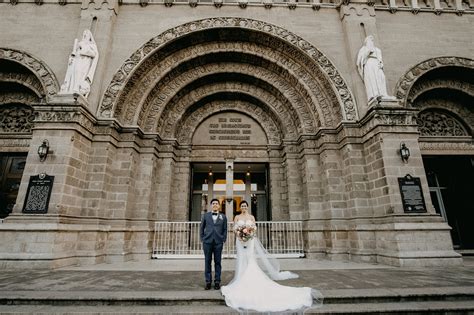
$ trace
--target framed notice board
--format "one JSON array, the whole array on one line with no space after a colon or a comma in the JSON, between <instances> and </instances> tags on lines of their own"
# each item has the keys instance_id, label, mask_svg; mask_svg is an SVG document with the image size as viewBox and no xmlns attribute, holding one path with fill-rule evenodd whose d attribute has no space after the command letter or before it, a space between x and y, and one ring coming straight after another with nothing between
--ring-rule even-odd
<instances>
[{"instance_id":1,"label":"framed notice board","mask_svg":"<svg viewBox=\"0 0 474 315\"><path fill-rule=\"evenodd\" d=\"M23 213L36 213L40 214L47 213L53 184L54 180L54 176L49 176L43 173L35 176L30 176L30 178L27 190L26 197L23 208Z\"/></svg>"},{"instance_id":2,"label":"framed notice board","mask_svg":"<svg viewBox=\"0 0 474 315\"><path fill-rule=\"evenodd\" d=\"M409 213L416 213L427 212L422 190L420 178L414 177L408 174L404 177L398 178L399 187L403 204L404 212Z\"/></svg>"}]
</instances>

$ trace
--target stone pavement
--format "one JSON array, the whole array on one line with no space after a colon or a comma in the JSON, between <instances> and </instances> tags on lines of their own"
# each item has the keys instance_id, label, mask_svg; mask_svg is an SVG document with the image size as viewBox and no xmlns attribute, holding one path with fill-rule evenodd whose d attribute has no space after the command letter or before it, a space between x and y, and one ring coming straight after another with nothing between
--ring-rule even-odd
<instances>
[{"instance_id":1,"label":"stone pavement","mask_svg":"<svg viewBox=\"0 0 474 315\"><path fill-rule=\"evenodd\" d=\"M0 297L3 304L8 304L8 298L43 299L60 296L65 299L76 300L101 297L105 300L135 297L165 299L167 304L172 306L174 298L178 302L199 300L194 310L197 314L199 309L205 307L206 301L216 300L223 305L223 300L218 291L203 291L203 260L151 260L146 262L132 262L117 264L108 264L80 267L71 267L54 270L3 270L0 274ZM447 292L474 294L474 257L465 257L463 267L400 268L378 265L303 259L281 259L282 270L296 271L301 277L280 282L290 286L308 286L320 290L325 297L369 295L374 296L382 294L408 294ZM222 284L229 282L233 276L233 260L224 260ZM27 313L46 310L44 306L16 305L15 311ZM15 313L10 305L0 305L0 313ZM118 306L100 306L113 313ZM471 306L474 311L474 300L461 301ZM97 307L84 305L82 310L87 313L88 307L97 310Z\"/></svg>"}]
</instances>

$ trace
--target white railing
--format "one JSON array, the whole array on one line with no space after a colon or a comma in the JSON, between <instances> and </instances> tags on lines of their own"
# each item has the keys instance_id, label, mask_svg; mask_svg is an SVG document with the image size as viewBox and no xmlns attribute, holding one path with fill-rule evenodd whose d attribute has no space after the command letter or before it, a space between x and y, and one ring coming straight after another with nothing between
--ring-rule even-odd
<instances>
[{"instance_id":1,"label":"white railing","mask_svg":"<svg viewBox=\"0 0 474 315\"><path fill-rule=\"evenodd\" d=\"M203 258L202 244L200 241L200 222L156 222L155 227L152 258ZM302 221L262 221L257 223L257 236L269 253L278 258L287 257L287 258L304 257L302 226ZM234 258L236 253L235 246L235 236L232 231L233 223L228 223L228 236L223 251L223 258Z\"/></svg>"}]
</instances>

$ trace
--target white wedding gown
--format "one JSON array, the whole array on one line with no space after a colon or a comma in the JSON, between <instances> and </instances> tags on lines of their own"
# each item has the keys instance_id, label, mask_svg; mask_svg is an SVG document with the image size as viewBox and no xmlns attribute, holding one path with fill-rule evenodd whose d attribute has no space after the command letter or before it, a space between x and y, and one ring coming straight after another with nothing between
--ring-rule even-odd
<instances>
[{"instance_id":1,"label":"white wedding gown","mask_svg":"<svg viewBox=\"0 0 474 315\"><path fill-rule=\"evenodd\" d=\"M221 291L228 306L238 310L251 310L261 312L279 312L291 310L302 310L314 306L318 306L322 305L322 296L320 292L308 287L291 287L281 285L272 280L284 280L298 277L298 275L288 271L280 271L277 261L268 254L261 244L258 238L254 238L245 243L245 248L240 240L236 240L237 255L235 275L232 281L227 286L222 286ZM313 306L313 297L316 303Z\"/></svg>"}]
</instances>

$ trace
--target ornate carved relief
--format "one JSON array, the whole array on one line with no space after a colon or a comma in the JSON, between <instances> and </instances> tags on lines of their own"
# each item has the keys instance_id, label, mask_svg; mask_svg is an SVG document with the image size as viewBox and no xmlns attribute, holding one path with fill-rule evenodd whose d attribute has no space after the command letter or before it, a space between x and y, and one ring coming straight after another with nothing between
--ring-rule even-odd
<instances>
[{"instance_id":1,"label":"ornate carved relief","mask_svg":"<svg viewBox=\"0 0 474 315\"><path fill-rule=\"evenodd\" d=\"M14 138L10 138L13 136L9 134L7 139L0 139L0 146L1 148L5 148L9 147L10 148L21 148L19 147L25 148L29 147L30 143L30 139Z\"/></svg>"},{"instance_id":2,"label":"ornate carved relief","mask_svg":"<svg viewBox=\"0 0 474 315\"><path fill-rule=\"evenodd\" d=\"M129 124L134 124L133 120L137 112L142 116L150 116L146 110L137 111L141 103L147 109L151 100L156 97L162 86L159 82L165 82L169 91L166 95L160 95L162 103L166 103L169 96L178 93L180 86L177 82L175 89L168 87L175 76L186 76L181 68L194 70L194 73L203 72L198 78L205 74L201 65L210 62L202 56L203 60L195 57L204 55L210 51L217 52L231 52L246 53L241 59L245 60L253 66L245 65L238 67L248 69L247 75L253 76L256 69L263 68L274 72L267 74L280 81L279 86L288 86L294 89L301 96L301 100L292 100L292 104L307 104L317 116L310 119L318 121L323 117L322 125L331 126L342 118L339 104L330 101L336 98L326 93L331 88L319 83L316 79L311 77L310 73L316 73L315 69L308 71L282 54L266 47L261 47L252 43L207 43L202 45L198 45L181 50L177 53L162 60L155 65L147 63L146 68L152 68L135 83L136 88L129 92L125 98L117 103L116 116L119 117L125 103L127 106L124 121ZM171 72L166 72L180 62L182 67L174 68ZM187 65L191 58L196 65ZM274 83L268 77L265 81ZM223 69L222 63L218 68ZM307 91L312 91L311 96ZM228 71L234 71L231 67ZM141 122L141 116L137 119ZM298 78L292 72L296 73ZM153 87L157 88L151 91Z\"/></svg>"},{"instance_id":3,"label":"ornate carved relief","mask_svg":"<svg viewBox=\"0 0 474 315\"><path fill-rule=\"evenodd\" d=\"M422 136L447 136L451 137L462 136L467 136L469 135L465 129L462 125L457 119L446 112L435 110L428 110L421 112L418 116L417 121L419 128L419 130Z\"/></svg>"},{"instance_id":4,"label":"ornate carved relief","mask_svg":"<svg viewBox=\"0 0 474 315\"><path fill-rule=\"evenodd\" d=\"M160 85L153 94L154 98L148 103L144 103L139 119L146 119L144 125L144 130L149 131L154 127L163 108L177 91L203 76L212 74L227 73L238 73L253 76L263 81L269 82L278 90L288 101L296 107L296 112L302 123L302 130L309 133L316 131L316 119L304 99L288 82L279 78L279 75L264 68L257 68L251 65L234 63L216 63L197 67L183 73L177 77L168 78L168 76L162 81L167 83ZM130 115L126 118L131 118Z\"/></svg>"},{"instance_id":5,"label":"ornate carved relief","mask_svg":"<svg viewBox=\"0 0 474 315\"><path fill-rule=\"evenodd\" d=\"M195 130L202 121L213 114L224 111L240 111L254 118L260 123L266 134L269 144L281 144L282 135L278 126L277 122L274 121L275 117L270 117L262 108L250 103L238 101L219 101L208 103L204 106L198 108L194 111L190 113L176 125L175 132L176 132L175 136L181 144L190 144Z\"/></svg>"},{"instance_id":6,"label":"ornate carved relief","mask_svg":"<svg viewBox=\"0 0 474 315\"><path fill-rule=\"evenodd\" d=\"M408 103L413 105L414 100L419 96L425 92L431 90L441 88L447 88L460 91L474 97L474 84L465 81L457 80L450 80L439 79L435 80L431 80L418 83L411 88L408 95L407 99Z\"/></svg>"},{"instance_id":7,"label":"ornate carved relief","mask_svg":"<svg viewBox=\"0 0 474 315\"><path fill-rule=\"evenodd\" d=\"M41 84L36 76L32 74L20 73L8 73L0 72L0 81L7 82L12 82L21 84L25 86L35 93L39 98L41 98L43 93L43 88Z\"/></svg>"},{"instance_id":8,"label":"ornate carved relief","mask_svg":"<svg viewBox=\"0 0 474 315\"><path fill-rule=\"evenodd\" d=\"M41 83L43 88L44 94L49 97L57 93L59 89L59 85L53 72L46 65L46 64L27 53L17 50L4 48L0 48L0 59L4 59L13 61L17 62L26 67L38 78Z\"/></svg>"},{"instance_id":9,"label":"ornate carved relief","mask_svg":"<svg viewBox=\"0 0 474 315\"><path fill-rule=\"evenodd\" d=\"M398 82L395 89L395 94L397 98L404 100L405 103L407 103L407 97L410 90L416 81L423 75L429 71L438 68L448 66L452 66L465 67L469 68L474 69L474 60L466 58L458 57L439 57L430 59L420 63L414 67L409 70Z\"/></svg>"},{"instance_id":10,"label":"ornate carved relief","mask_svg":"<svg viewBox=\"0 0 474 315\"><path fill-rule=\"evenodd\" d=\"M35 118L33 109L31 107L24 105L16 105L5 105L0 107L0 133L31 133L34 125L34 118Z\"/></svg>"},{"instance_id":11,"label":"ornate carved relief","mask_svg":"<svg viewBox=\"0 0 474 315\"><path fill-rule=\"evenodd\" d=\"M41 99L39 99L33 95L24 93L7 93L5 94L0 94L0 105L4 104L17 103L26 104L39 103Z\"/></svg>"},{"instance_id":12,"label":"ornate carved relief","mask_svg":"<svg viewBox=\"0 0 474 315\"><path fill-rule=\"evenodd\" d=\"M333 91L337 91L336 96L343 108L343 120L355 121L358 118L356 113L354 99L347 85L337 70L327 57L309 43L298 36L282 28L263 22L249 19L239 18L210 18L184 24L169 30L152 39L135 52L122 66L114 76L109 86L106 91L101 105L99 109L99 115L103 117L111 117L120 92L123 91L133 73L137 71L143 71L139 65L147 58L169 42L187 34L203 30L215 28L239 28L253 30L267 34L274 38L278 38L291 45L299 52L298 56L293 56L295 60L305 57L313 60L313 66L318 69L318 73L323 73L325 84L329 84Z\"/></svg>"},{"instance_id":13,"label":"ornate carved relief","mask_svg":"<svg viewBox=\"0 0 474 315\"><path fill-rule=\"evenodd\" d=\"M470 143L463 142L457 143L459 142L430 142L420 141L419 144L421 150L432 151L450 151L450 153L459 152L463 154L474 154L474 145Z\"/></svg>"},{"instance_id":14,"label":"ornate carved relief","mask_svg":"<svg viewBox=\"0 0 474 315\"><path fill-rule=\"evenodd\" d=\"M90 132L94 132L94 122L87 116L79 110L63 108L64 109L53 109L47 110L44 108L42 108L36 112L35 122L50 122L65 123L69 123L73 122L78 124Z\"/></svg>"},{"instance_id":15,"label":"ornate carved relief","mask_svg":"<svg viewBox=\"0 0 474 315\"><path fill-rule=\"evenodd\" d=\"M411 115L408 115L404 113L398 114L396 114L386 113L376 114L375 119L378 124L391 125L411 125L415 123L416 121L416 117Z\"/></svg>"},{"instance_id":16,"label":"ornate carved relief","mask_svg":"<svg viewBox=\"0 0 474 315\"><path fill-rule=\"evenodd\" d=\"M271 116L274 121L278 122L282 129L285 138L294 138L297 134L297 128L300 124L296 113L289 111L292 107L284 104L271 93L252 84L247 84L239 82L222 82L193 89L184 95L180 95L176 100L169 101L158 121L157 129L162 137L167 137L171 134L174 134L174 129L177 125L177 121L171 118L181 116L194 104L205 98L206 96L221 92L236 92L251 95L259 99L262 108L267 114Z\"/></svg>"},{"instance_id":17,"label":"ornate carved relief","mask_svg":"<svg viewBox=\"0 0 474 315\"><path fill-rule=\"evenodd\" d=\"M460 104L454 100L448 99L425 99L427 100L417 101L414 104L415 107L420 109L420 112L427 111L432 111L449 112L453 113L455 117L462 117L463 122L471 129L467 131L469 135L470 134L474 133L474 110L468 106L464 106Z\"/></svg>"}]
</instances>

